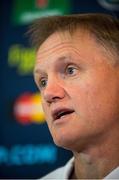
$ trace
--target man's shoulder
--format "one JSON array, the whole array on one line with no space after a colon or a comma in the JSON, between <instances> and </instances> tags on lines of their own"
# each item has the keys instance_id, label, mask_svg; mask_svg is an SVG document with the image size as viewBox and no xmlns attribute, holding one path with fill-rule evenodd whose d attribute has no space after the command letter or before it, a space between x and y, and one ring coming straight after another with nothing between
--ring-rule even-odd
<instances>
[{"instance_id":1,"label":"man's shoulder","mask_svg":"<svg viewBox=\"0 0 119 180\"><path fill-rule=\"evenodd\" d=\"M68 177L72 170L73 166L73 158L69 160L66 164L66 165L56 169L57 170L55 170L51 172L45 176L40 179L68 179Z\"/></svg>"}]
</instances>

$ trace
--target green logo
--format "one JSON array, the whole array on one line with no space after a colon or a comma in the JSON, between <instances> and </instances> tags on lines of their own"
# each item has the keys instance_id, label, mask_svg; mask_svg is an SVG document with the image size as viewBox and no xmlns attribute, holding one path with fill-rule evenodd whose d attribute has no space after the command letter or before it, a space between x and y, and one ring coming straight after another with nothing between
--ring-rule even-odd
<instances>
[{"instance_id":1,"label":"green logo","mask_svg":"<svg viewBox=\"0 0 119 180\"><path fill-rule=\"evenodd\" d=\"M13 3L12 21L14 25L26 25L30 23L35 19L39 18L40 17L46 16L57 15L68 14L70 10L70 1L68 0L24 0L14 0Z\"/></svg>"},{"instance_id":2,"label":"green logo","mask_svg":"<svg viewBox=\"0 0 119 180\"><path fill-rule=\"evenodd\" d=\"M23 45L17 44L12 45L9 49L8 54L8 65L11 67L13 67L17 69L17 73L20 75L32 75L33 73L33 69L35 61L35 50L32 48L24 47Z\"/></svg>"}]
</instances>

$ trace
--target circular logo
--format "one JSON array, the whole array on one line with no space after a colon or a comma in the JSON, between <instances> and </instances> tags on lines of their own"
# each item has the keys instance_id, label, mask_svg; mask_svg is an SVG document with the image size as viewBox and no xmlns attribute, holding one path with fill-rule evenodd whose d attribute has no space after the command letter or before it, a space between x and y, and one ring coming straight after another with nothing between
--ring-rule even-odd
<instances>
[{"instance_id":1,"label":"circular logo","mask_svg":"<svg viewBox=\"0 0 119 180\"><path fill-rule=\"evenodd\" d=\"M118 11L119 9L119 0L98 0L98 3L104 8L110 10Z\"/></svg>"},{"instance_id":2,"label":"circular logo","mask_svg":"<svg viewBox=\"0 0 119 180\"><path fill-rule=\"evenodd\" d=\"M27 92L29 93L24 93L19 96L16 100L14 104L13 112L16 120L21 124L26 124L37 123L41 123L45 122L45 117L43 111L41 102L41 98L40 93L33 93Z\"/></svg>"}]
</instances>

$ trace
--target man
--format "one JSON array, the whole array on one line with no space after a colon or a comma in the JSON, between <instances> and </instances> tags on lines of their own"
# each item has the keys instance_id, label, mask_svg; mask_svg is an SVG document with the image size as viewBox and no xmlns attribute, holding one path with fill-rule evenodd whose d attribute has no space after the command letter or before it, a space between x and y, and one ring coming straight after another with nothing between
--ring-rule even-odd
<instances>
[{"instance_id":1,"label":"man","mask_svg":"<svg viewBox=\"0 0 119 180\"><path fill-rule=\"evenodd\" d=\"M49 129L56 144L73 152L74 158L69 161L67 165L51 173L42 179L98 179L119 178L119 96L119 21L109 15L101 14L83 14L81 15L57 16L43 18L36 21L32 26L30 31L33 43L37 46L36 64L35 62L34 75L35 81L41 93L42 99L42 103Z\"/></svg>"}]
</instances>

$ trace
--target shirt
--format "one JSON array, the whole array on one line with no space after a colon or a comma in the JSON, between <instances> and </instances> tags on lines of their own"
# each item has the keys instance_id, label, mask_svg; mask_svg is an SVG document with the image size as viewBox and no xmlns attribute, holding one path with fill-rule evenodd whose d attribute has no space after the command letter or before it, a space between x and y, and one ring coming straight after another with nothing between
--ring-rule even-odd
<instances>
[{"instance_id":1,"label":"shirt","mask_svg":"<svg viewBox=\"0 0 119 180\"><path fill-rule=\"evenodd\" d=\"M55 170L45 176L39 179L41 179L63 179L68 180L71 173L73 169L74 165L74 158L70 159L66 164L66 165ZM106 179L119 179L119 167L118 167L111 172L105 177L103 178Z\"/></svg>"}]
</instances>

